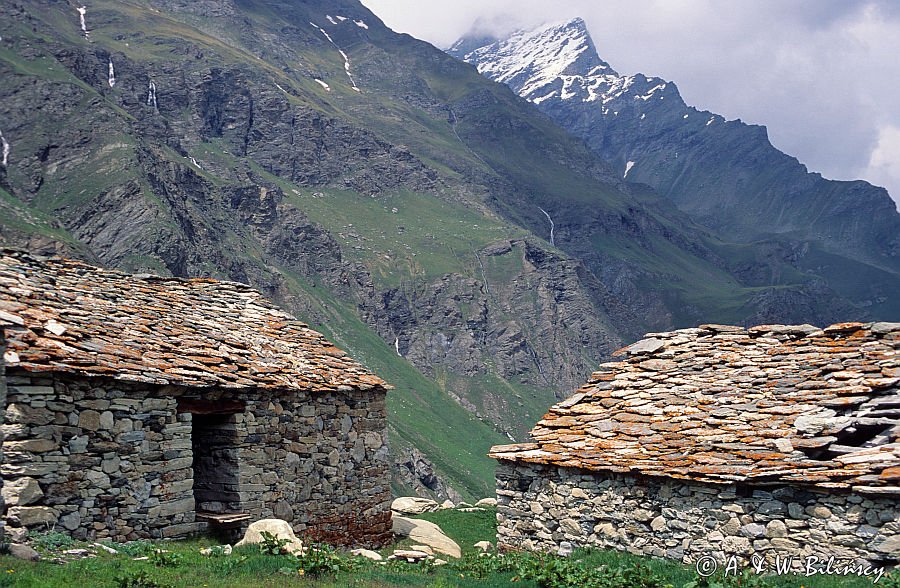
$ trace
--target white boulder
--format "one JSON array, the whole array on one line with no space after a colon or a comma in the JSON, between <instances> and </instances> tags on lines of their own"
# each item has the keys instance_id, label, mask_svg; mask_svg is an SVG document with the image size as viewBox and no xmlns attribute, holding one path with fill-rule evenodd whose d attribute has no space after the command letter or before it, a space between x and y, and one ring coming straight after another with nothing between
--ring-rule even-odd
<instances>
[{"instance_id":1,"label":"white boulder","mask_svg":"<svg viewBox=\"0 0 900 588\"><path fill-rule=\"evenodd\" d=\"M303 544L296 536L290 524L280 519L263 519L253 523L248 527L242 540L235 544L235 548L251 544L259 544L263 542L262 532L267 532L279 539L284 539L288 541L284 547L287 552L299 555L303 553Z\"/></svg>"},{"instance_id":2,"label":"white boulder","mask_svg":"<svg viewBox=\"0 0 900 588\"><path fill-rule=\"evenodd\" d=\"M443 533L439 526L431 522L398 516L393 516L393 531L396 535L407 537L416 542L429 546L436 552L456 558L461 558L461 550L458 544Z\"/></svg>"}]
</instances>

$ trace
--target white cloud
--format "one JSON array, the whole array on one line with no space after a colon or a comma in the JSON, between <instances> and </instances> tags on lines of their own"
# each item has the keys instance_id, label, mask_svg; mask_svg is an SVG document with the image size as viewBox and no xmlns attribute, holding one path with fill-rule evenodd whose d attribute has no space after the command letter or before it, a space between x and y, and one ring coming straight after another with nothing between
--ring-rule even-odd
<instances>
[{"instance_id":1,"label":"white cloud","mask_svg":"<svg viewBox=\"0 0 900 588\"><path fill-rule=\"evenodd\" d=\"M455 0L451 2L423 2L419 0L362 0L391 27L445 47L470 29L477 18L493 29L511 29L579 15L586 19L601 57L622 73L641 72L675 81L688 104L752 123L767 125L772 143L827 177L839 179L862 178L886 187L900 203L900 171L893 162L898 154L892 129L900 128L900 5L892 0L580 0Z\"/></svg>"},{"instance_id":2,"label":"white cloud","mask_svg":"<svg viewBox=\"0 0 900 588\"><path fill-rule=\"evenodd\" d=\"M863 176L870 179L874 183L887 186L900 184L900 127L890 126L880 129L878 140L874 149L871 154L867 167L863 172Z\"/></svg>"}]
</instances>

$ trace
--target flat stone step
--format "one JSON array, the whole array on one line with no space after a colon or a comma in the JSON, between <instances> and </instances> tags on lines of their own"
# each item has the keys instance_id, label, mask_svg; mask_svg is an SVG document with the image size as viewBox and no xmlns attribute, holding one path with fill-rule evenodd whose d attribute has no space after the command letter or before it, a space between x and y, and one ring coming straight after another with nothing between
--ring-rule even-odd
<instances>
[{"instance_id":1,"label":"flat stone step","mask_svg":"<svg viewBox=\"0 0 900 588\"><path fill-rule=\"evenodd\" d=\"M250 520L251 516L249 513L218 513L202 511L198 511L195 516L196 520L201 521L205 521L211 524L219 526L231 526L246 521Z\"/></svg>"}]
</instances>

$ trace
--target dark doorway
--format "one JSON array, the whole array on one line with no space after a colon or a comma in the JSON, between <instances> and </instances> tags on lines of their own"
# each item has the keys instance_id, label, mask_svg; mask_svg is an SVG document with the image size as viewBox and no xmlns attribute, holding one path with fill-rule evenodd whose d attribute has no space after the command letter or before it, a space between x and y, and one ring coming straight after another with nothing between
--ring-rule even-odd
<instances>
[{"instance_id":1,"label":"dark doorway","mask_svg":"<svg viewBox=\"0 0 900 588\"><path fill-rule=\"evenodd\" d=\"M242 513L239 488L238 414L244 413L245 405L243 401L222 399L208 400L196 398L180 398L178 402L178 412L192 414L193 491L198 519L205 519L216 524L222 524L226 518L229 522L235 522L233 516L223 516Z\"/></svg>"},{"instance_id":2,"label":"dark doorway","mask_svg":"<svg viewBox=\"0 0 900 588\"><path fill-rule=\"evenodd\" d=\"M216 513L234 513L242 511L239 490L239 466L236 422L233 414L194 414L192 418L192 441L194 480L193 489L197 512Z\"/></svg>"}]
</instances>

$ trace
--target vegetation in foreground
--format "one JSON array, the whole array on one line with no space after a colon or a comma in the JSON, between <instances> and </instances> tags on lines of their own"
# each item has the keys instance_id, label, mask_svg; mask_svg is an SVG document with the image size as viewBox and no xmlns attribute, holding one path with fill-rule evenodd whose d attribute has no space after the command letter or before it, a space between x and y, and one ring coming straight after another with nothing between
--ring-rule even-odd
<instances>
[{"instance_id":1,"label":"vegetation in foreground","mask_svg":"<svg viewBox=\"0 0 900 588\"><path fill-rule=\"evenodd\" d=\"M742 577L725 579L719 574L707 579L697 576L693 569L673 562L634 556L613 551L579 550L567 558L535 553L483 554L472 545L479 540L495 540L495 512L490 509L480 512L441 511L422 516L438 524L463 548L463 558L438 566L432 562L413 564L400 560L376 562L337 551L325 546L316 546L301 557L281 554L277 540L235 550L228 554L210 539L170 542L139 541L126 544L106 543L119 553L113 554L100 549L96 556L60 564L50 560L72 558L65 552L86 547L55 531L34 535L31 544L45 559L39 562L27 562L0 554L0 586L42 587L143 588L210 587L394 588L399 587L446 588L788 588L802 587L828 588L872 586L871 578L785 576L777 578L764 578L747 573ZM900 575L888 574L876 585L900 588ZM386 557L394 548L408 546L408 540L381 551ZM203 547L213 547L209 556L199 553Z\"/></svg>"}]
</instances>

